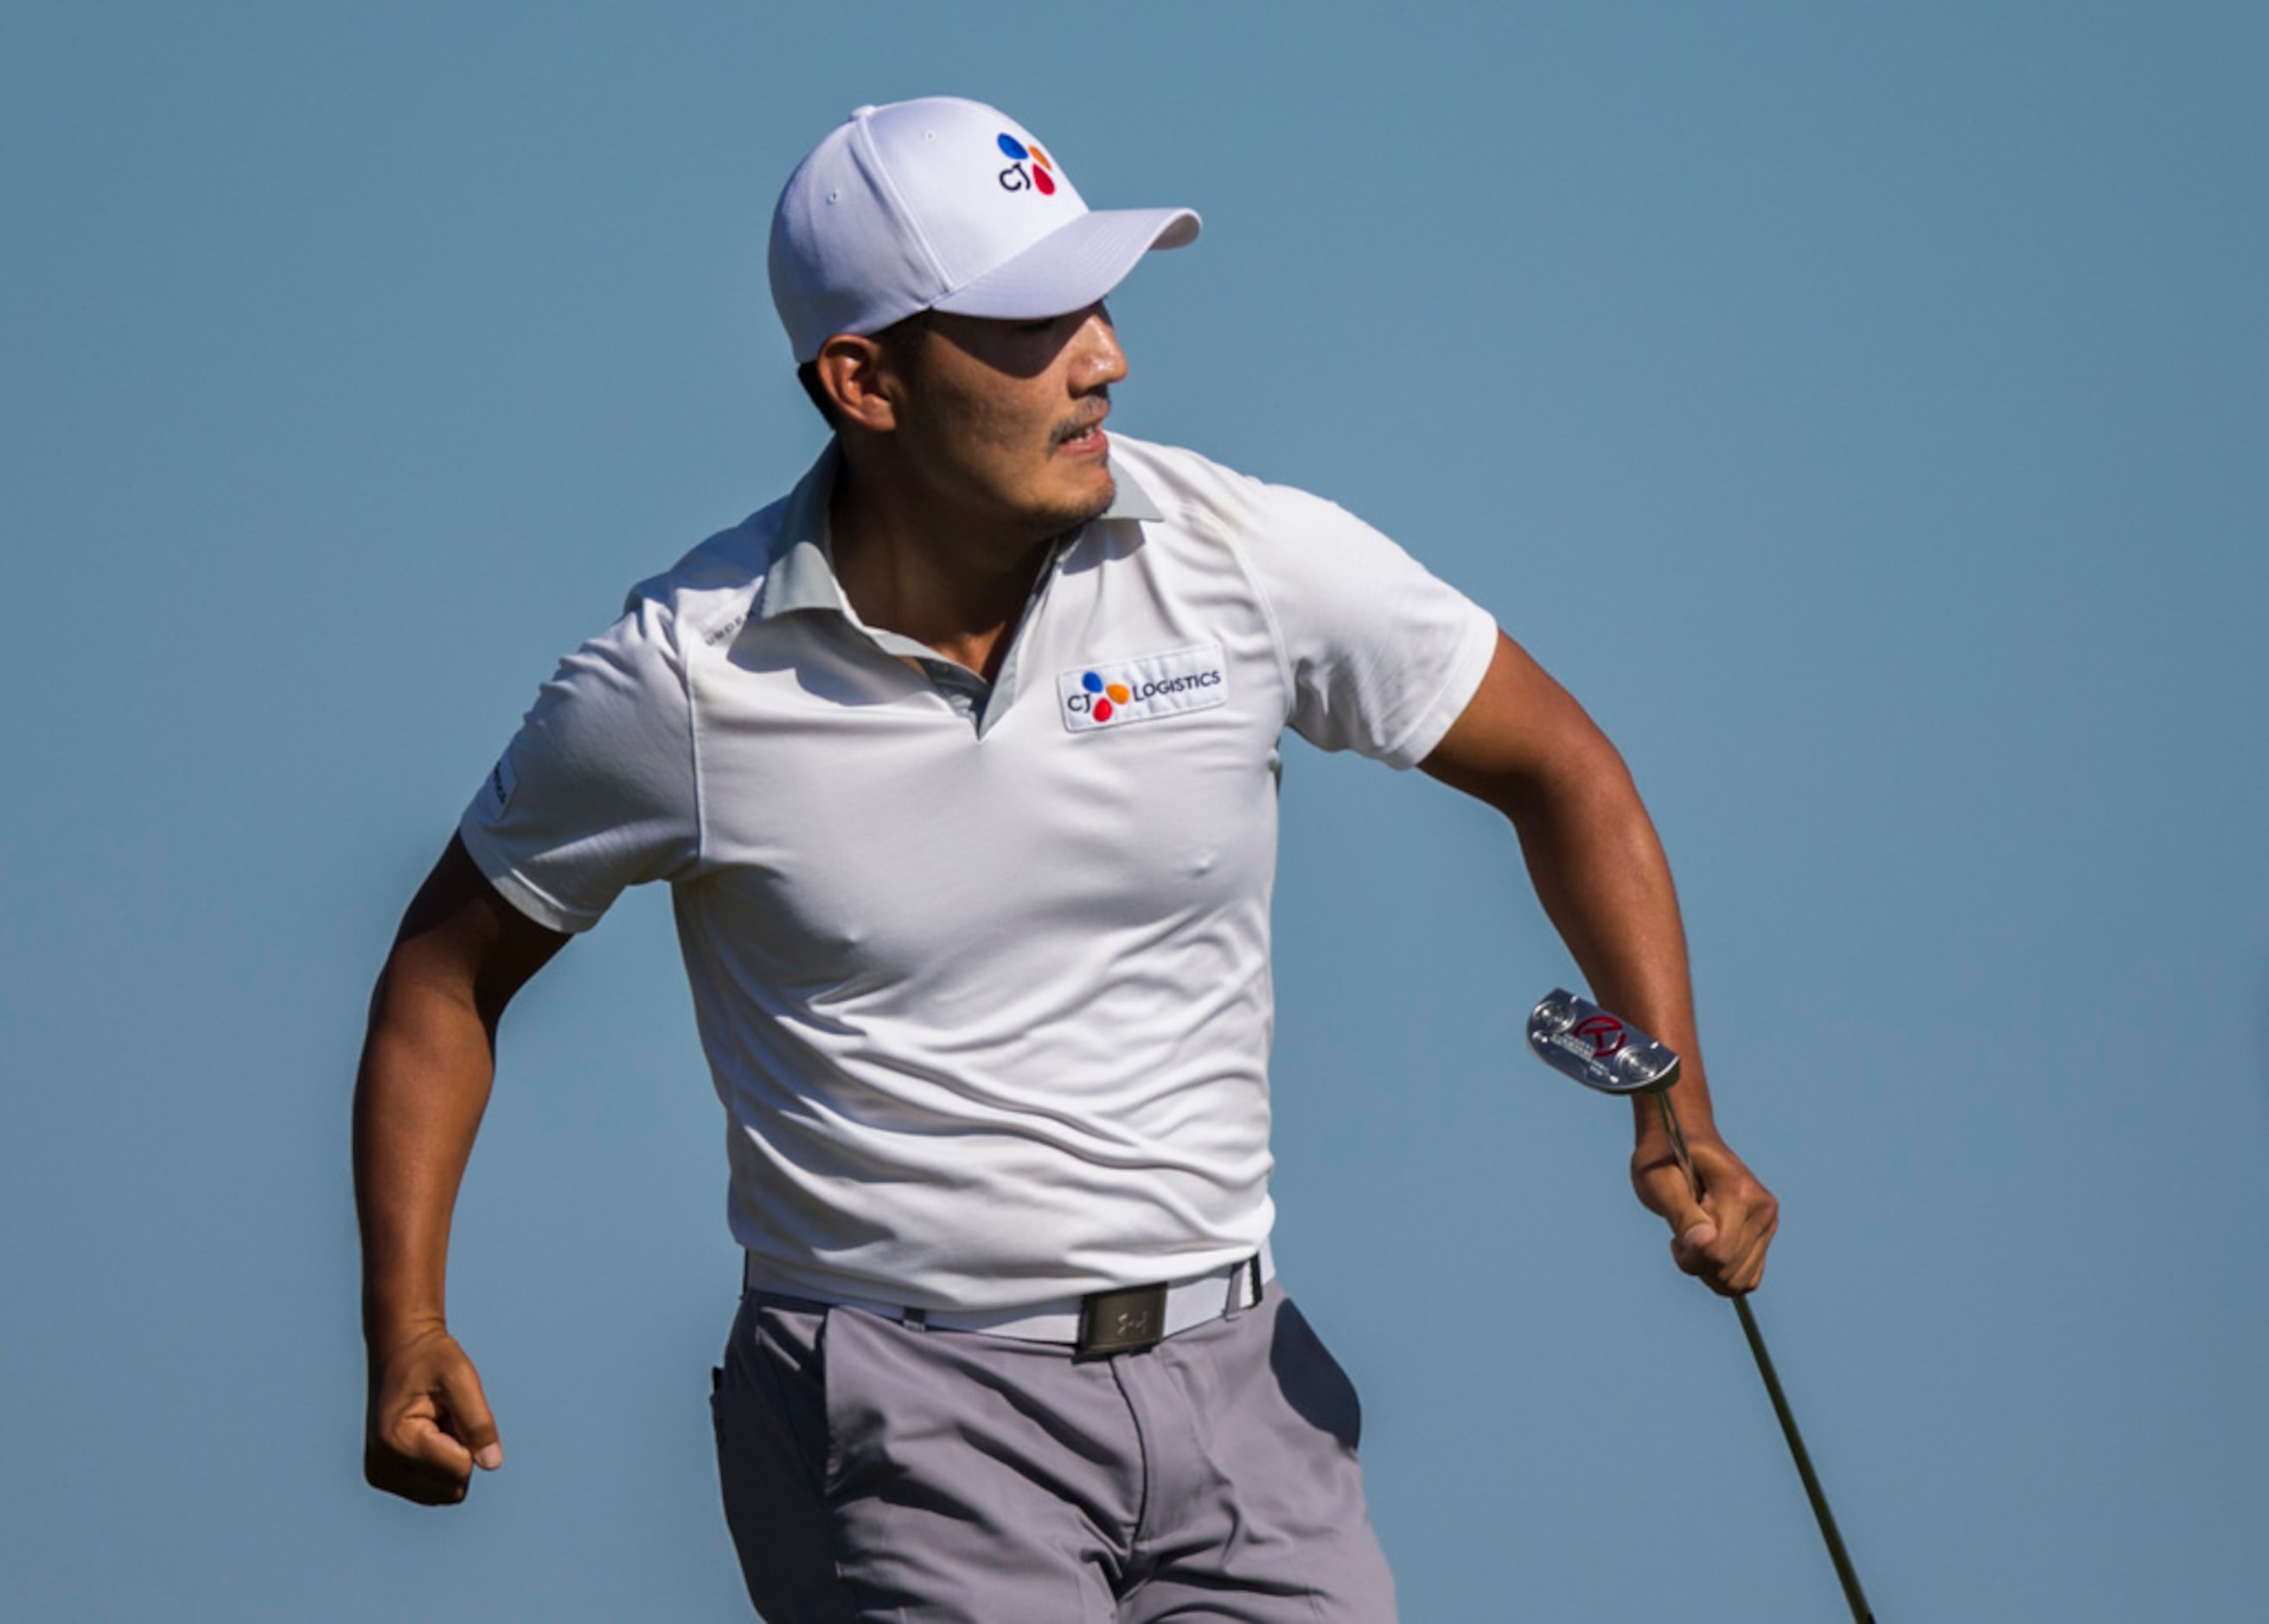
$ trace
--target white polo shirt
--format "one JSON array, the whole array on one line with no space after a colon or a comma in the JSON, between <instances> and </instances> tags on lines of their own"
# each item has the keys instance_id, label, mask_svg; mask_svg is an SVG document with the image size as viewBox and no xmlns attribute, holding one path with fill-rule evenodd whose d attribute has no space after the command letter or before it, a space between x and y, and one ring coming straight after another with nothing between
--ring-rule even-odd
<instances>
[{"instance_id":1,"label":"white polo shirt","mask_svg":"<svg viewBox=\"0 0 2269 1624\"><path fill-rule=\"evenodd\" d=\"M769 1281L813 1297L989 1312L1229 1266L1268 1236L1269 926L1281 730L1408 767L1430 752L1476 690L1496 646L1493 619L1338 506L1171 449L1112 436L1116 505L1055 549L993 685L900 635L863 627L839 593L827 551L832 449L789 495L632 592L624 617L563 662L460 825L474 861L515 907L555 930L588 929L626 884L669 881L701 1037L729 1123L731 1229Z\"/></svg>"}]
</instances>

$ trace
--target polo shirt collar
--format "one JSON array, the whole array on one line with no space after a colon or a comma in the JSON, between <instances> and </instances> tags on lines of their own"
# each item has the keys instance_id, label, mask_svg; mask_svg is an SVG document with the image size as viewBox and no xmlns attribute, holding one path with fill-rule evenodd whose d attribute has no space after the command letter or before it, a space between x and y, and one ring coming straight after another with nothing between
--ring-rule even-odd
<instances>
[{"instance_id":1,"label":"polo shirt collar","mask_svg":"<svg viewBox=\"0 0 2269 1624\"><path fill-rule=\"evenodd\" d=\"M805 609L824 609L849 617L833 568L829 520L831 496L842 463L839 444L832 438L787 499L765 579L758 617L764 619ZM1100 519L1159 522L1165 516L1150 495L1126 469L1114 465L1112 471L1116 490L1113 501Z\"/></svg>"},{"instance_id":2,"label":"polo shirt collar","mask_svg":"<svg viewBox=\"0 0 2269 1624\"><path fill-rule=\"evenodd\" d=\"M831 437L818 458L795 487L787 501L765 579L759 616L765 619L803 609L824 609L845 615L847 609L833 572L829 523L830 498L841 462L838 444Z\"/></svg>"},{"instance_id":3,"label":"polo shirt collar","mask_svg":"<svg viewBox=\"0 0 2269 1624\"><path fill-rule=\"evenodd\" d=\"M1163 521L1165 515L1147 491L1122 464L1114 463L1112 469L1115 488L1114 502L1099 517L1105 520L1119 519L1153 522Z\"/></svg>"}]
</instances>

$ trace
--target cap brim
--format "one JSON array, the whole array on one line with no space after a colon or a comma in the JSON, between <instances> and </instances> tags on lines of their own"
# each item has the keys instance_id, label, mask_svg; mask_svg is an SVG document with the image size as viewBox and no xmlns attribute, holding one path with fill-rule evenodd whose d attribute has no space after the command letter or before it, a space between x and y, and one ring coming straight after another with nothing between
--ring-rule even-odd
<instances>
[{"instance_id":1,"label":"cap brim","mask_svg":"<svg viewBox=\"0 0 2269 1624\"><path fill-rule=\"evenodd\" d=\"M1187 209L1090 210L1078 217L1006 262L931 306L945 313L994 319L1034 320L1082 309L1105 298L1149 251L1179 247L1196 239L1202 226L1199 215Z\"/></svg>"}]
</instances>

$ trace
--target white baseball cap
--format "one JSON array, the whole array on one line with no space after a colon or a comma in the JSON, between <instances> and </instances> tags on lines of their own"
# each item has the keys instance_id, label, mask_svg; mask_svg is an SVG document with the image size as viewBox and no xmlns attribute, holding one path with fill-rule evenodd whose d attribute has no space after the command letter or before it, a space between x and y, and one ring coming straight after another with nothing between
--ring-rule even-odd
<instances>
[{"instance_id":1,"label":"white baseball cap","mask_svg":"<svg viewBox=\"0 0 2269 1624\"><path fill-rule=\"evenodd\" d=\"M998 319L1035 320L1078 310L1105 297L1149 249L1180 247L1199 235L1201 218L1189 209L1090 210L1054 156L1018 123L992 107L959 98L930 98L860 108L815 147L790 177L774 212L768 257L772 294L799 364L813 359L826 338L837 334L870 334L924 309Z\"/></svg>"}]
</instances>

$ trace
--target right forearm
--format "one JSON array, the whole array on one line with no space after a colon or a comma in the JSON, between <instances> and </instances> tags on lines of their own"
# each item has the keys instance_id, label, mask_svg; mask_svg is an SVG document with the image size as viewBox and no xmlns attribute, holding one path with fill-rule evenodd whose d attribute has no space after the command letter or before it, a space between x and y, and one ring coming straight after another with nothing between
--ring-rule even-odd
<instances>
[{"instance_id":1,"label":"right forearm","mask_svg":"<svg viewBox=\"0 0 2269 1624\"><path fill-rule=\"evenodd\" d=\"M461 839L453 838L410 906L374 994L354 1104L354 1170L364 1262L364 1328L370 1357L364 1473L373 1486L425 1505L462 1501L475 1467L495 1469L502 1461L498 1429L473 1363L446 1328L446 1277L452 1211L493 1081L493 1033L512 995L568 940L515 912L482 875Z\"/></svg>"},{"instance_id":2,"label":"right forearm","mask_svg":"<svg viewBox=\"0 0 2269 1624\"><path fill-rule=\"evenodd\" d=\"M381 978L358 1074L354 1105L354 1170L364 1266L364 1333L374 1352L394 1345L421 1327L444 1323L447 1247L453 1207L491 1089L493 1073L491 1032L471 999L425 977L397 958Z\"/></svg>"}]
</instances>

